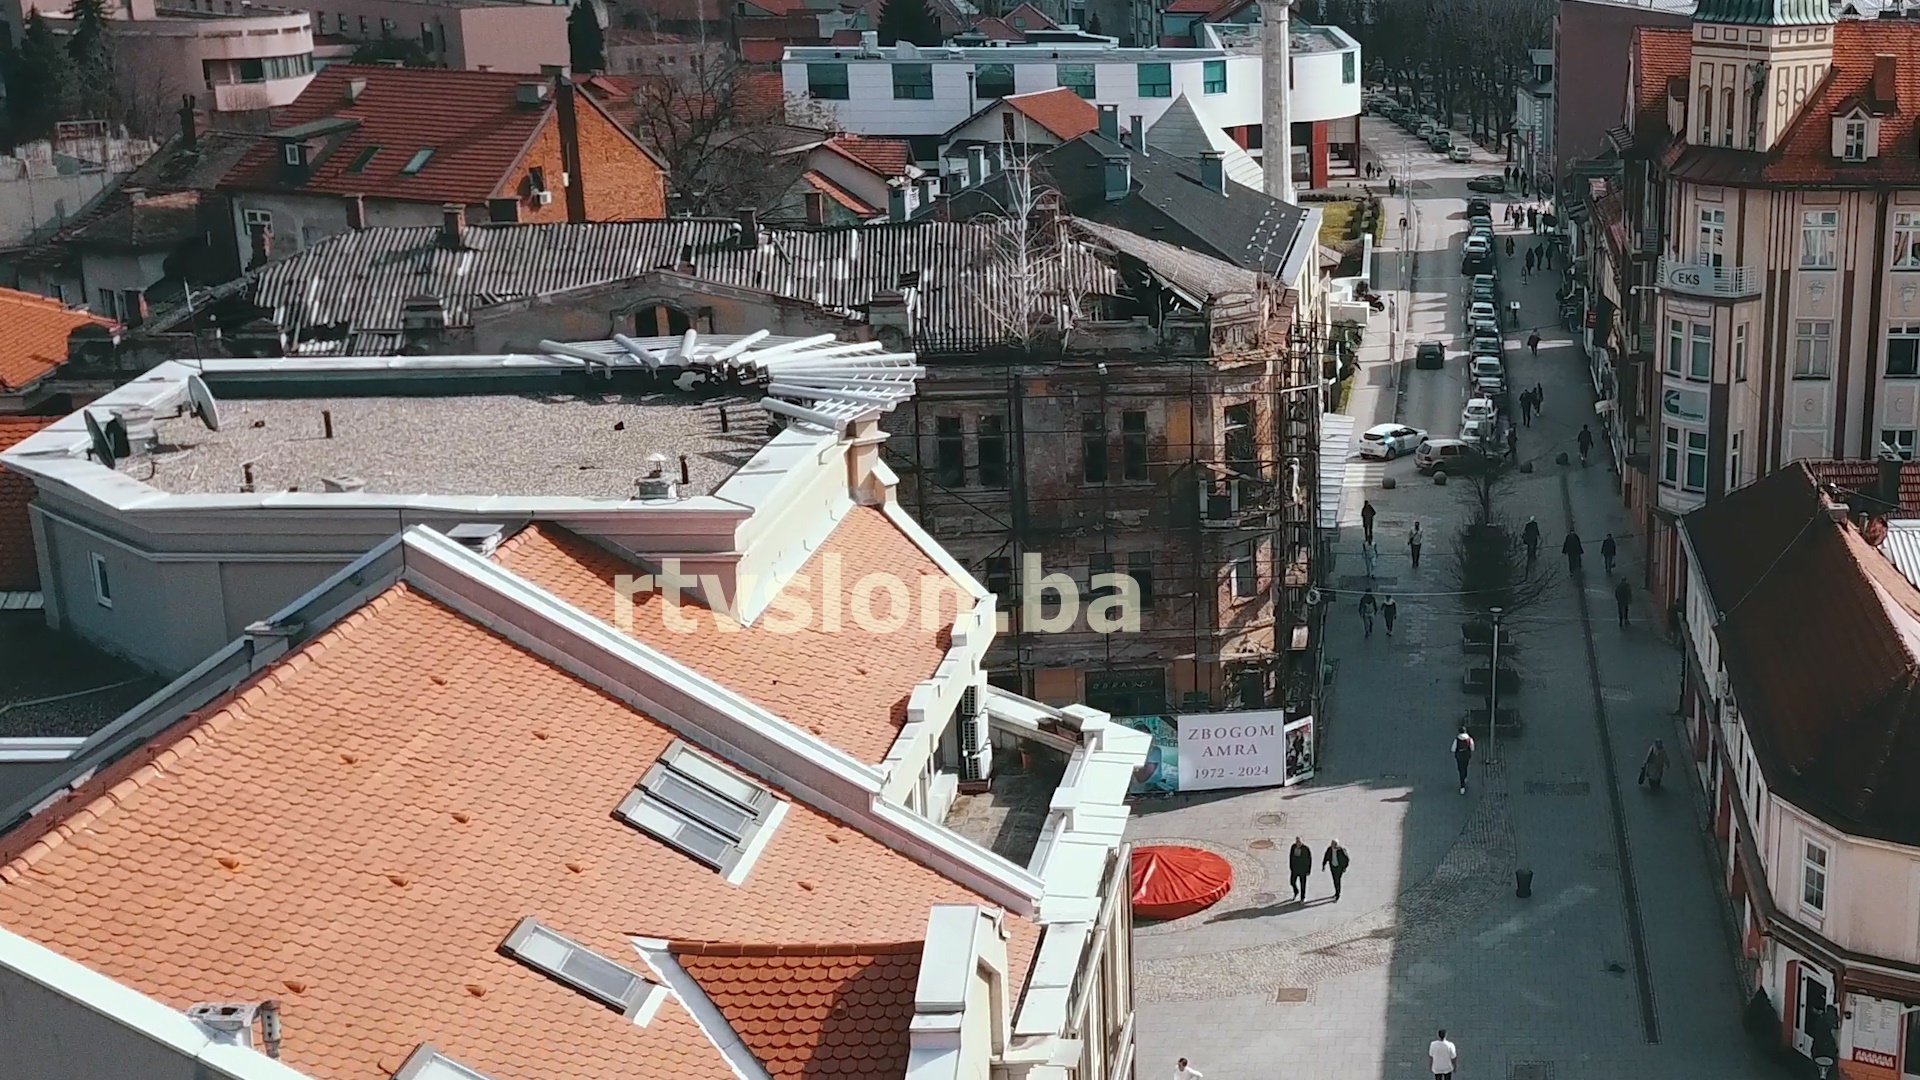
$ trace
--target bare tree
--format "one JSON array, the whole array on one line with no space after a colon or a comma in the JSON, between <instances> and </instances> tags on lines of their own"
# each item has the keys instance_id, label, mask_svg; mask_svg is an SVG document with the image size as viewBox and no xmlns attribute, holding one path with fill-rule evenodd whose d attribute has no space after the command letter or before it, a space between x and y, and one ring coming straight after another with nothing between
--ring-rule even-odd
<instances>
[{"instance_id":1,"label":"bare tree","mask_svg":"<svg viewBox=\"0 0 1920 1080\"><path fill-rule=\"evenodd\" d=\"M1481 459L1483 467L1460 474L1456 479L1467 514L1453 538L1447 575L1463 609L1481 614L1496 606L1511 615L1541 600L1558 578L1551 555L1529 560L1520 527L1499 509L1504 495L1509 490L1514 474L1512 465L1495 452Z\"/></svg>"},{"instance_id":2,"label":"bare tree","mask_svg":"<svg viewBox=\"0 0 1920 1080\"><path fill-rule=\"evenodd\" d=\"M831 131L832 116L810 102L782 98L773 85L778 75L751 71L724 54L685 66L678 75L644 77L637 94L636 135L667 162L675 213L694 215L726 215L743 206L770 210L795 185L806 168L805 156L780 152Z\"/></svg>"},{"instance_id":3,"label":"bare tree","mask_svg":"<svg viewBox=\"0 0 1920 1080\"><path fill-rule=\"evenodd\" d=\"M1003 219L1007 227L993 233L992 253L993 273L979 297L1012 338L1029 347L1049 344L1064 348L1067 337L1080 320L1085 302L1069 259L1078 242L1069 234L1060 194L1032 155L1017 155L1009 145L1003 148L1005 167L996 175L992 193L980 192L996 206L987 216Z\"/></svg>"}]
</instances>

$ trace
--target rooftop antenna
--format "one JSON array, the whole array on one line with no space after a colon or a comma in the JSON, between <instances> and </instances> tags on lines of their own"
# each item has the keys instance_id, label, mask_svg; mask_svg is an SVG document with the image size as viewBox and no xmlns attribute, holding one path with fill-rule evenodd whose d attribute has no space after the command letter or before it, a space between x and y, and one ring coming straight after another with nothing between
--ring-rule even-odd
<instances>
[{"instance_id":1,"label":"rooftop antenna","mask_svg":"<svg viewBox=\"0 0 1920 1080\"><path fill-rule=\"evenodd\" d=\"M217 432L221 429L221 417L218 403L203 379L199 374L188 374L186 378L186 387L189 411L205 425L210 431Z\"/></svg>"},{"instance_id":2,"label":"rooftop antenna","mask_svg":"<svg viewBox=\"0 0 1920 1080\"><path fill-rule=\"evenodd\" d=\"M95 460L110 470L116 468L117 459L113 452L113 448L101 426L89 410L81 410L91 443L91 454Z\"/></svg>"}]
</instances>

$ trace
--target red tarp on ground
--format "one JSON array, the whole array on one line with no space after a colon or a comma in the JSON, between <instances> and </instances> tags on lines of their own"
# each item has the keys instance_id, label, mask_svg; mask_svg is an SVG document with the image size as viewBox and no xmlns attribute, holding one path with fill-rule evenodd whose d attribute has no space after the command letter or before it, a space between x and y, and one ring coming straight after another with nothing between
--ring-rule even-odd
<instances>
[{"instance_id":1,"label":"red tarp on ground","mask_svg":"<svg viewBox=\"0 0 1920 1080\"><path fill-rule=\"evenodd\" d=\"M1226 860L1215 854L1191 847L1173 846L1153 846L1133 849L1131 870L1132 904L1136 916L1159 920L1177 919L1203 910L1225 897L1232 885L1232 870Z\"/></svg>"}]
</instances>

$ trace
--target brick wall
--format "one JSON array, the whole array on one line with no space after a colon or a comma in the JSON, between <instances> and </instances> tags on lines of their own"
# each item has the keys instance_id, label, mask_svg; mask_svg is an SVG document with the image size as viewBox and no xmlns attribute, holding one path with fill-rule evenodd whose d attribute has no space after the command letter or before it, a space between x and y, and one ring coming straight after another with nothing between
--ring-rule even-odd
<instances>
[{"instance_id":1,"label":"brick wall","mask_svg":"<svg viewBox=\"0 0 1920 1080\"><path fill-rule=\"evenodd\" d=\"M642 220L663 219L666 215L666 180L658 164L581 95L576 97L587 218L594 221ZM567 219L566 194L559 184L564 170L557 112L541 129L516 175L509 178L510 187L499 194L521 197L520 220L531 222L563 222ZM554 198L547 206L534 206L529 196L527 173L532 167L541 167Z\"/></svg>"}]
</instances>

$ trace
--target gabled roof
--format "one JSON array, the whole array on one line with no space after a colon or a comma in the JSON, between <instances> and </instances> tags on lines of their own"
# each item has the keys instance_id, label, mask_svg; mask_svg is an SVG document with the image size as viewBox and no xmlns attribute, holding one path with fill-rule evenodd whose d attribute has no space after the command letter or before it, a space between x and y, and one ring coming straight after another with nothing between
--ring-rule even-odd
<instances>
[{"instance_id":1,"label":"gabled roof","mask_svg":"<svg viewBox=\"0 0 1920 1080\"><path fill-rule=\"evenodd\" d=\"M782 41L767 39L742 39L739 43L741 61L751 64L779 64L783 59L787 43Z\"/></svg>"},{"instance_id":2,"label":"gabled roof","mask_svg":"<svg viewBox=\"0 0 1920 1080\"><path fill-rule=\"evenodd\" d=\"M68 238L68 242L91 247L139 251L170 251L201 236L198 191L184 191L139 199L78 229Z\"/></svg>"},{"instance_id":3,"label":"gabled roof","mask_svg":"<svg viewBox=\"0 0 1920 1080\"><path fill-rule=\"evenodd\" d=\"M1837 460L1812 460L1804 462L1818 483L1831 485L1844 493L1862 496L1877 500L1880 495L1880 466L1878 462L1867 460ZM1882 502L1874 502L1874 510L1897 516L1904 516L1920 513L1920 462L1903 462L1899 469L1897 507L1891 507Z\"/></svg>"},{"instance_id":4,"label":"gabled roof","mask_svg":"<svg viewBox=\"0 0 1920 1080\"><path fill-rule=\"evenodd\" d=\"M818 170L810 170L802 174L801 180L812 189L822 193L850 212L864 219L871 219L887 215L887 208L871 206Z\"/></svg>"},{"instance_id":5,"label":"gabled roof","mask_svg":"<svg viewBox=\"0 0 1920 1080\"><path fill-rule=\"evenodd\" d=\"M1669 81L1678 78L1684 88L1690 63L1691 47L1691 29L1683 27L1640 26L1634 29L1631 49L1632 79L1631 123L1637 142L1645 149L1657 149L1670 135L1667 129L1667 105Z\"/></svg>"},{"instance_id":6,"label":"gabled roof","mask_svg":"<svg viewBox=\"0 0 1920 1080\"><path fill-rule=\"evenodd\" d=\"M1097 129L1099 121L1098 111L1092 104L1067 87L1058 87L1047 90L1010 95L1000 100L1060 140L1069 140Z\"/></svg>"},{"instance_id":7,"label":"gabled roof","mask_svg":"<svg viewBox=\"0 0 1920 1080\"><path fill-rule=\"evenodd\" d=\"M1850 523L1836 520L1805 463L1794 463L1683 518L1683 527L1718 616L1720 652L1742 715L1771 790L1841 831L1920 847L1920 740L1920 591Z\"/></svg>"},{"instance_id":8,"label":"gabled roof","mask_svg":"<svg viewBox=\"0 0 1920 1080\"><path fill-rule=\"evenodd\" d=\"M36 549L32 533L28 507L37 492L32 481L10 470L0 469L0 590L36 590L40 587ZM5 450L57 420L57 416L32 417L24 416L0 417L0 452Z\"/></svg>"},{"instance_id":9,"label":"gabled roof","mask_svg":"<svg viewBox=\"0 0 1920 1080\"><path fill-rule=\"evenodd\" d=\"M1199 113L1199 106L1183 92L1147 130L1147 142L1150 153L1164 152L1185 160L1198 162L1203 152L1216 152L1222 154L1222 164L1229 181L1257 191L1264 180L1260 164L1215 125L1204 120Z\"/></svg>"},{"instance_id":10,"label":"gabled roof","mask_svg":"<svg viewBox=\"0 0 1920 1080\"><path fill-rule=\"evenodd\" d=\"M889 179L905 177L913 161L910 143L902 139L841 134L821 142L820 147L838 154L869 170L878 176Z\"/></svg>"},{"instance_id":11,"label":"gabled roof","mask_svg":"<svg viewBox=\"0 0 1920 1080\"><path fill-rule=\"evenodd\" d=\"M780 802L761 849L738 884L616 817L613 811L676 740L675 729L425 594L411 579L394 584L229 696L171 726L157 741L105 768L72 796L0 840L0 924L179 1010L201 1001L278 1000L285 1032L280 1060L313 1076L383 1080L423 1041L495 1080L627 1078L639 1074L735 1080L725 1056L675 996L640 1023L502 953L504 939L527 916L646 979L633 937L816 946L919 939L934 903L987 904L979 895L760 778ZM509 626L541 602L526 584L502 593L460 561L437 570L508 605ZM1023 974L1039 937L1034 922L1006 915L1010 963ZM867 1060L870 1043L820 1046L823 1061Z\"/></svg>"},{"instance_id":12,"label":"gabled roof","mask_svg":"<svg viewBox=\"0 0 1920 1080\"><path fill-rule=\"evenodd\" d=\"M668 946L675 960L692 977L746 1047L774 1080L868 1080L906 1077L916 989L924 945L921 941L872 945L789 946L673 942Z\"/></svg>"},{"instance_id":13,"label":"gabled roof","mask_svg":"<svg viewBox=\"0 0 1920 1080\"><path fill-rule=\"evenodd\" d=\"M1020 31L1027 31L1039 29L1059 29L1059 24L1030 2L1022 2L1007 11L1002 18L1011 27ZM1025 26L1021 25L1015 20L1025 20Z\"/></svg>"},{"instance_id":14,"label":"gabled roof","mask_svg":"<svg viewBox=\"0 0 1920 1080\"><path fill-rule=\"evenodd\" d=\"M36 383L66 363L69 357L69 339L74 330L88 324L117 329L117 324L109 319L65 307L59 301L12 289L0 288L0 391L18 391Z\"/></svg>"},{"instance_id":15,"label":"gabled roof","mask_svg":"<svg viewBox=\"0 0 1920 1080\"><path fill-rule=\"evenodd\" d=\"M955 616L974 605L938 565L878 509L854 507L773 603L781 609L849 613L832 629L816 619L790 633L766 617L745 628L724 613L697 609L691 598L681 603L696 626L689 632L675 624L658 592L631 598L631 623L626 632L717 683L725 685L861 761L879 763L893 745L907 719L907 699L917 683L932 676L946 654ZM620 576L645 574L643 569L561 528L544 525L524 531L501 548L498 558L506 568L612 625L616 619L615 583ZM862 574L880 568L909 584L911 616L897 631L861 626L854 617ZM923 608L923 581L951 587L950 593L933 593L939 609Z\"/></svg>"},{"instance_id":16,"label":"gabled roof","mask_svg":"<svg viewBox=\"0 0 1920 1080\"><path fill-rule=\"evenodd\" d=\"M1024 32L1015 29L1002 18L991 16L981 16L968 27L968 31L979 35L989 41L1016 42L1024 42L1026 38Z\"/></svg>"},{"instance_id":17,"label":"gabled roof","mask_svg":"<svg viewBox=\"0 0 1920 1080\"><path fill-rule=\"evenodd\" d=\"M230 187L376 197L419 202L481 204L510 185L516 167L538 132L554 118L556 107L550 96L533 105L518 102L518 87L543 79L510 73L376 66L332 65L320 71L302 94L278 116L276 132L316 131L311 126L341 120L346 130L318 136L325 147L303 179L290 185L283 177L278 140L270 138L249 150L225 182ZM345 99L349 83L365 79L366 87L352 103ZM433 151L415 174L403 171L418 153ZM577 95L582 108L597 108L589 95ZM645 153L634 143L636 160Z\"/></svg>"}]
</instances>

